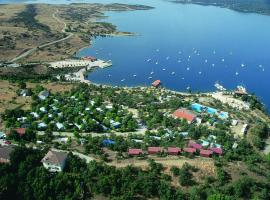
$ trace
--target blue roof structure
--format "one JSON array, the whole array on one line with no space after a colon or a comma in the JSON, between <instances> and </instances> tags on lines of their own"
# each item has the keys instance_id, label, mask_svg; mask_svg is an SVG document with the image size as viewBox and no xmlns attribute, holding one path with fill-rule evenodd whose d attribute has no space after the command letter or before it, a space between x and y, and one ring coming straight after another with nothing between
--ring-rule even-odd
<instances>
[{"instance_id":1,"label":"blue roof structure","mask_svg":"<svg viewBox=\"0 0 270 200\"><path fill-rule=\"evenodd\" d=\"M102 144L105 146L107 146L115 144L115 141L114 140L106 139L102 141Z\"/></svg>"}]
</instances>

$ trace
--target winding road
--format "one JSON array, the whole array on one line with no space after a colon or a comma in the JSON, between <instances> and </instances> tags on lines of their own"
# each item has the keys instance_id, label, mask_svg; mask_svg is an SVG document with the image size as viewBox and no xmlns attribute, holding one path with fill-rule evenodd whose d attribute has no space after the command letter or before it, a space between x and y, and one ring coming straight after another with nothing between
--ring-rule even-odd
<instances>
[{"instance_id":1,"label":"winding road","mask_svg":"<svg viewBox=\"0 0 270 200\"><path fill-rule=\"evenodd\" d=\"M39 46L33 48L28 50L25 52L17 56L10 61L11 62L15 62L30 55L34 52L38 50L39 49L52 45L56 44L57 43L62 42L69 39L70 38L75 34L72 33L68 33L68 36L64 37L64 38L49 42ZM53 13L52 17L58 22L63 24L64 26L62 30L60 31L66 34L67 33L66 31L66 27L67 27L66 23L57 17L56 18L56 13L60 12L59 11L58 9L55 13Z\"/></svg>"}]
</instances>

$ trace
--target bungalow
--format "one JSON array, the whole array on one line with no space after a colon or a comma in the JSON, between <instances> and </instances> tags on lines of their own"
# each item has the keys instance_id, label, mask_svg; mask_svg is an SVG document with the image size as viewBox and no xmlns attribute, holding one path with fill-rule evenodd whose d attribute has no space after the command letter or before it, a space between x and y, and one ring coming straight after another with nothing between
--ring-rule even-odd
<instances>
[{"instance_id":1,"label":"bungalow","mask_svg":"<svg viewBox=\"0 0 270 200\"><path fill-rule=\"evenodd\" d=\"M37 118L35 119L39 118L39 116L37 112L31 112L30 114L35 118Z\"/></svg>"},{"instance_id":2,"label":"bungalow","mask_svg":"<svg viewBox=\"0 0 270 200\"><path fill-rule=\"evenodd\" d=\"M238 120L234 120L236 119L232 120L232 121L231 125L234 126L236 126L238 124Z\"/></svg>"},{"instance_id":3,"label":"bungalow","mask_svg":"<svg viewBox=\"0 0 270 200\"><path fill-rule=\"evenodd\" d=\"M152 84L153 87L158 88L156 87L160 86L161 82L160 80L155 80Z\"/></svg>"},{"instance_id":4,"label":"bungalow","mask_svg":"<svg viewBox=\"0 0 270 200\"><path fill-rule=\"evenodd\" d=\"M104 146L108 146L112 145L116 143L114 140L106 139L102 141L102 145Z\"/></svg>"},{"instance_id":5,"label":"bungalow","mask_svg":"<svg viewBox=\"0 0 270 200\"><path fill-rule=\"evenodd\" d=\"M248 124L244 124L242 128L241 132L243 135L247 133L248 128Z\"/></svg>"},{"instance_id":6,"label":"bungalow","mask_svg":"<svg viewBox=\"0 0 270 200\"><path fill-rule=\"evenodd\" d=\"M210 142L206 140L201 139L202 140L200 140L202 147L206 147L210 145Z\"/></svg>"},{"instance_id":7,"label":"bungalow","mask_svg":"<svg viewBox=\"0 0 270 200\"><path fill-rule=\"evenodd\" d=\"M24 123L27 119L27 117L19 117L21 118L17 118L17 122L18 121L22 123Z\"/></svg>"},{"instance_id":8,"label":"bungalow","mask_svg":"<svg viewBox=\"0 0 270 200\"><path fill-rule=\"evenodd\" d=\"M107 109L112 109L114 107L112 105L108 105L104 107Z\"/></svg>"},{"instance_id":9,"label":"bungalow","mask_svg":"<svg viewBox=\"0 0 270 200\"><path fill-rule=\"evenodd\" d=\"M181 132L178 134L185 138L189 135L189 132Z\"/></svg>"},{"instance_id":10,"label":"bungalow","mask_svg":"<svg viewBox=\"0 0 270 200\"><path fill-rule=\"evenodd\" d=\"M168 147L167 152L169 155L178 155L181 151L181 149L177 147Z\"/></svg>"},{"instance_id":11,"label":"bungalow","mask_svg":"<svg viewBox=\"0 0 270 200\"><path fill-rule=\"evenodd\" d=\"M64 169L67 157L67 153L63 152L53 151L55 150L50 150L41 161L43 164L43 166L51 172L60 172Z\"/></svg>"},{"instance_id":12,"label":"bungalow","mask_svg":"<svg viewBox=\"0 0 270 200\"><path fill-rule=\"evenodd\" d=\"M160 147L148 147L148 154L156 154L162 152L162 148Z\"/></svg>"},{"instance_id":13,"label":"bungalow","mask_svg":"<svg viewBox=\"0 0 270 200\"><path fill-rule=\"evenodd\" d=\"M41 123L38 123L37 127L39 128L37 129L42 129L47 127L47 124L43 122L39 122Z\"/></svg>"},{"instance_id":14,"label":"bungalow","mask_svg":"<svg viewBox=\"0 0 270 200\"><path fill-rule=\"evenodd\" d=\"M196 149L194 148L184 148L183 150L184 152L194 154L196 151Z\"/></svg>"},{"instance_id":15,"label":"bungalow","mask_svg":"<svg viewBox=\"0 0 270 200\"><path fill-rule=\"evenodd\" d=\"M49 95L49 91L45 90L43 91L41 91L38 95L39 99L41 100L45 100Z\"/></svg>"},{"instance_id":16,"label":"bungalow","mask_svg":"<svg viewBox=\"0 0 270 200\"><path fill-rule=\"evenodd\" d=\"M161 137L157 136L148 136L152 139L157 140L161 140Z\"/></svg>"},{"instance_id":17,"label":"bungalow","mask_svg":"<svg viewBox=\"0 0 270 200\"><path fill-rule=\"evenodd\" d=\"M135 156L137 156L143 154L143 153L142 149L129 149L128 151L128 155Z\"/></svg>"},{"instance_id":18,"label":"bungalow","mask_svg":"<svg viewBox=\"0 0 270 200\"><path fill-rule=\"evenodd\" d=\"M58 122L57 121L56 126L58 130L64 129L64 125L62 123Z\"/></svg>"},{"instance_id":19,"label":"bungalow","mask_svg":"<svg viewBox=\"0 0 270 200\"><path fill-rule=\"evenodd\" d=\"M202 149L202 145L194 142L193 141L189 141L188 146L189 148L193 148L197 150L198 150Z\"/></svg>"},{"instance_id":20,"label":"bungalow","mask_svg":"<svg viewBox=\"0 0 270 200\"><path fill-rule=\"evenodd\" d=\"M214 152L210 150L206 150L202 149L200 151L200 156L205 157L211 157L213 153Z\"/></svg>"},{"instance_id":21,"label":"bungalow","mask_svg":"<svg viewBox=\"0 0 270 200\"><path fill-rule=\"evenodd\" d=\"M41 107L39 110L44 113L48 112L47 111L45 107Z\"/></svg>"},{"instance_id":22,"label":"bungalow","mask_svg":"<svg viewBox=\"0 0 270 200\"><path fill-rule=\"evenodd\" d=\"M187 120L187 122L191 124L192 123L196 120L197 115L191 111L183 108L179 109L177 109L173 114L174 118L183 119Z\"/></svg>"},{"instance_id":23,"label":"bungalow","mask_svg":"<svg viewBox=\"0 0 270 200\"><path fill-rule=\"evenodd\" d=\"M6 138L6 134L5 133L0 131L0 139L5 139Z\"/></svg>"},{"instance_id":24,"label":"bungalow","mask_svg":"<svg viewBox=\"0 0 270 200\"><path fill-rule=\"evenodd\" d=\"M10 155L13 150L14 150L14 146L8 145L10 146L0 146L0 163L9 163L10 161Z\"/></svg>"},{"instance_id":25,"label":"bungalow","mask_svg":"<svg viewBox=\"0 0 270 200\"><path fill-rule=\"evenodd\" d=\"M14 130L17 131L15 132L21 136L25 135L26 131L26 129L24 128L18 128Z\"/></svg>"},{"instance_id":26,"label":"bungalow","mask_svg":"<svg viewBox=\"0 0 270 200\"><path fill-rule=\"evenodd\" d=\"M26 97L27 96L31 96L31 93L29 89L22 89L19 94L20 94L20 96Z\"/></svg>"},{"instance_id":27,"label":"bungalow","mask_svg":"<svg viewBox=\"0 0 270 200\"><path fill-rule=\"evenodd\" d=\"M119 128L121 124L120 122L115 122L114 120L110 120L110 122L111 126L115 128Z\"/></svg>"},{"instance_id":28,"label":"bungalow","mask_svg":"<svg viewBox=\"0 0 270 200\"><path fill-rule=\"evenodd\" d=\"M223 153L222 148L218 147L213 147L208 150L214 151L212 152L218 155L222 155Z\"/></svg>"},{"instance_id":29,"label":"bungalow","mask_svg":"<svg viewBox=\"0 0 270 200\"><path fill-rule=\"evenodd\" d=\"M104 112L103 111L101 108L97 107L96 110L100 112Z\"/></svg>"}]
</instances>

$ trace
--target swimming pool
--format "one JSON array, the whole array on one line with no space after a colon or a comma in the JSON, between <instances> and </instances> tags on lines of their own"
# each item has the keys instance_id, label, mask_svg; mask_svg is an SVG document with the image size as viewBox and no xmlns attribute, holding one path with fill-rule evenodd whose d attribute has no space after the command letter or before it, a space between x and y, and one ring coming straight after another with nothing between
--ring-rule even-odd
<instances>
[{"instance_id":1,"label":"swimming pool","mask_svg":"<svg viewBox=\"0 0 270 200\"><path fill-rule=\"evenodd\" d=\"M193 103L191 106L191 108L192 110L200 113L203 112L207 112L207 113L212 115L214 114L218 115L219 118L224 119L228 118L228 113L226 112L222 112L224 111L219 112L217 109L205 106L202 105L197 103Z\"/></svg>"}]
</instances>

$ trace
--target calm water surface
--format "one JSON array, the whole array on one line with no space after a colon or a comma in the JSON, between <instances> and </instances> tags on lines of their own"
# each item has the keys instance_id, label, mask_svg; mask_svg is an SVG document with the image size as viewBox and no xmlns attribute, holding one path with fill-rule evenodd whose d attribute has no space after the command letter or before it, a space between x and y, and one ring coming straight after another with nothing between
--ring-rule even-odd
<instances>
[{"instance_id":1,"label":"calm water surface","mask_svg":"<svg viewBox=\"0 0 270 200\"><path fill-rule=\"evenodd\" d=\"M114 24L122 31L136 32L139 36L134 36L98 38L93 41L93 45L78 52L79 57L91 55L106 60L112 60L113 66L106 69L100 69L88 75L88 79L96 83L123 86L149 85L156 79L160 79L165 87L184 92L188 86L194 91L215 91L214 84L218 80L225 88L232 89L241 83L251 92L256 93L269 107L270 103L270 33L270 17L256 14L245 14L218 7L206 6L173 4L165 1L149 0L142 1L126 0L103 0L97 2L105 3L116 2L151 5L156 9L145 11L115 12L107 12L108 19L105 20ZM85 2L96 2L98 1L69 1L61 0L56 3ZM48 1L32 1L37 2L55 3L56 1L46 0Z\"/></svg>"}]
</instances>

